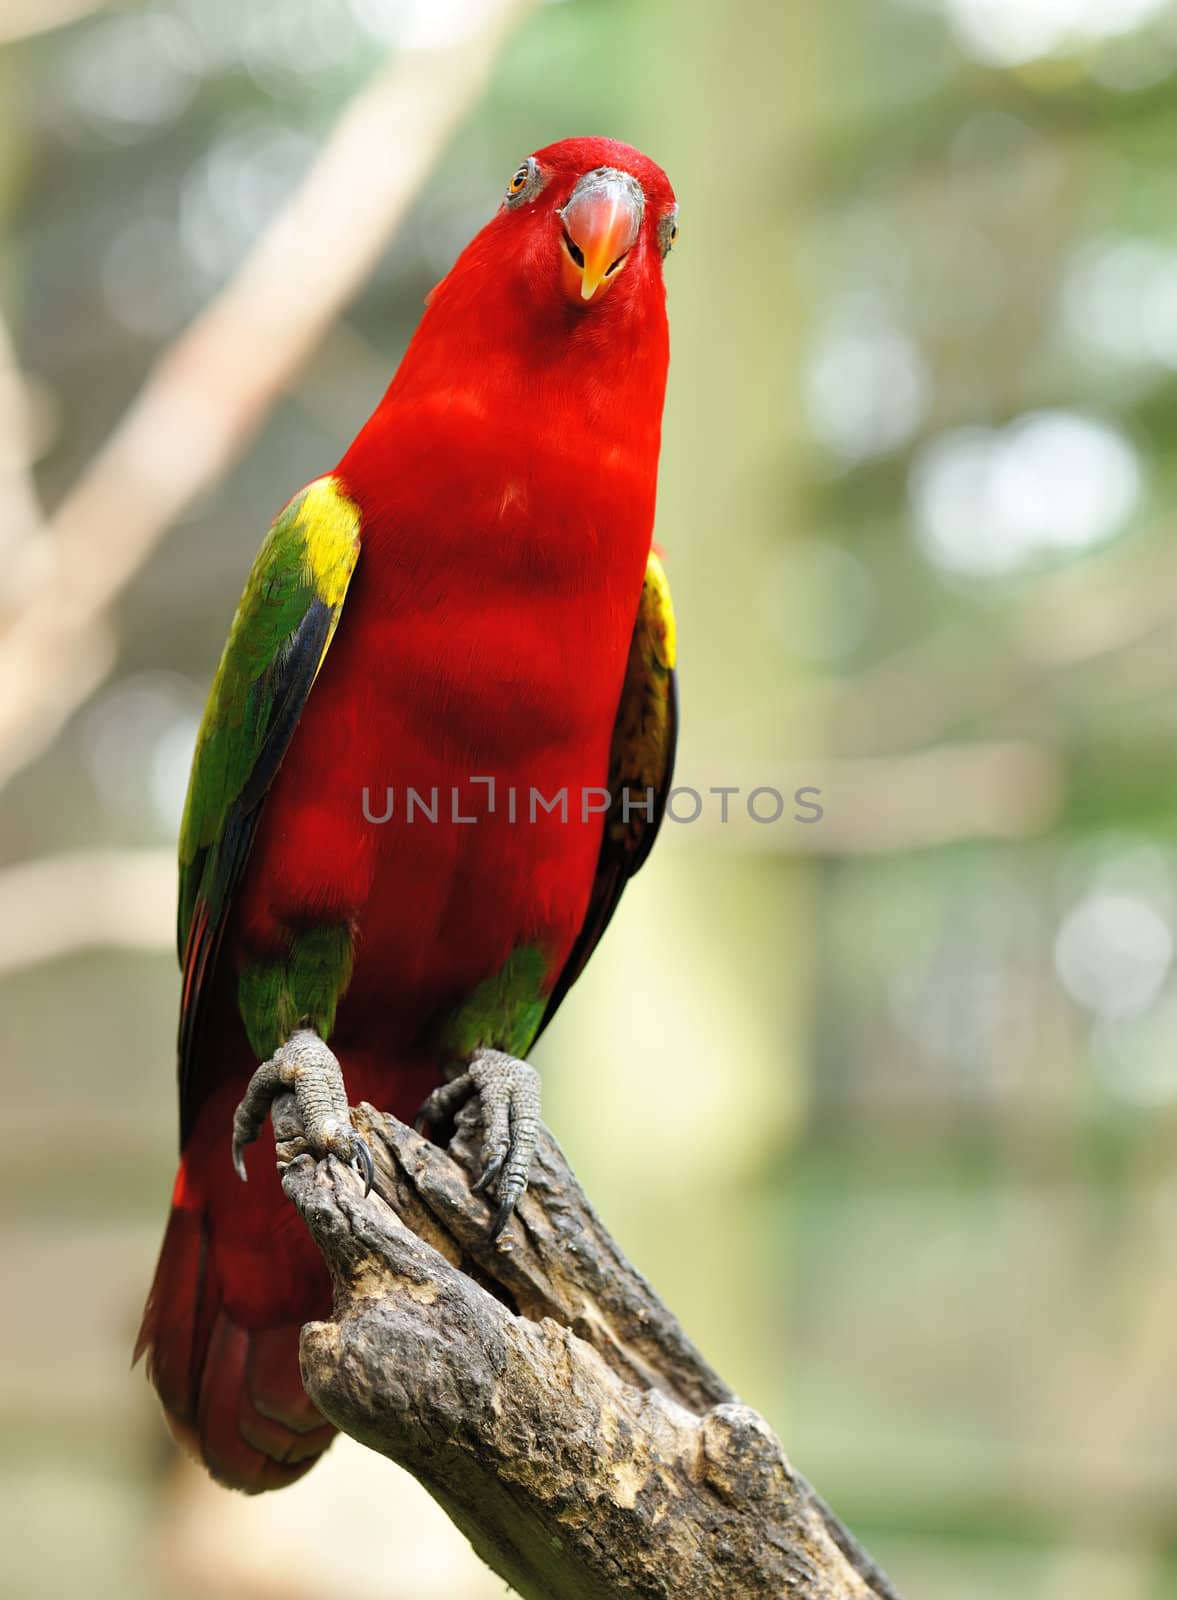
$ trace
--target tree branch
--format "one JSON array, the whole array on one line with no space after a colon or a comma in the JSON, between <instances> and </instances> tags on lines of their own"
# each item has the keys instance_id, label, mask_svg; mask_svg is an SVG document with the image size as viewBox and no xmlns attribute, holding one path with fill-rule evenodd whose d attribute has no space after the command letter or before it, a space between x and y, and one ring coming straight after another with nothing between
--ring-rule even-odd
<instances>
[{"instance_id":1,"label":"tree branch","mask_svg":"<svg viewBox=\"0 0 1177 1600\"><path fill-rule=\"evenodd\" d=\"M105 622L111 606L185 507L221 478L265 419L279 393L308 360L334 317L364 282L459 122L486 86L502 45L536 0L487 0L479 26L447 46L398 54L350 101L300 185L262 233L236 275L160 357L122 420L56 510L47 529L52 560L0 639L0 673L7 687L0 709L0 784L44 749L67 717L107 675L113 660Z\"/></svg>"},{"instance_id":2,"label":"tree branch","mask_svg":"<svg viewBox=\"0 0 1177 1600\"><path fill-rule=\"evenodd\" d=\"M71 851L22 861L0 868L0 977L92 948L169 952L174 946L176 861L174 849L109 849Z\"/></svg>"},{"instance_id":3,"label":"tree branch","mask_svg":"<svg viewBox=\"0 0 1177 1600\"><path fill-rule=\"evenodd\" d=\"M107 9L111 0L6 0L4 11L0 16L0 46L71 24L89 15Z\"/></svg>"},{"instance_id":4,"label":"tree branch","mask_svg":"<svg viewBox=\"0 0 1177 1600\"><path fill-rule=\"evenodd\" d=\"M273 1107L285 1192L301 1213L331 1269L335 1292L334 1318L303 1329L303 1381L319 1408L344 1431L408 1469L439 1501L485 1561L528 1600L607 1600L620 1595L699 1600L898 1600L888 1582L789 1461L765 1419L738 1401L607 1234L546 1129L517 1215L498 1244L488 1242L489 1207L469 1189L479 1164L477 1112L465 1111L449 1153L366 1105L353 1114L377 1161L377 1186L366 1200L357 1177L338 1163L298 1159L301 1130L292 1096Z\"/></svg>"}]
</instances>

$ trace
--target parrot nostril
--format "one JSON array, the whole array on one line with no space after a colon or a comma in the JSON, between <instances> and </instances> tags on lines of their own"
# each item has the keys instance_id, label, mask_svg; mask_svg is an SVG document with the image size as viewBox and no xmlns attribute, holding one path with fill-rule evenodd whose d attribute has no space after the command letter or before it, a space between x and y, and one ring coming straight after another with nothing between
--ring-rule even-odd
<instances>
[{"instance_id":1,"label":"parrot nostril","mask_svg":"<svg viewBox=\"0 0 1177 1600\"><path fill-rule=\"evenodd\" d=\"M622 264L628 252L625 252L613 261L606 270L605 277L611 276Z\"/></svg>"}]
</instances>

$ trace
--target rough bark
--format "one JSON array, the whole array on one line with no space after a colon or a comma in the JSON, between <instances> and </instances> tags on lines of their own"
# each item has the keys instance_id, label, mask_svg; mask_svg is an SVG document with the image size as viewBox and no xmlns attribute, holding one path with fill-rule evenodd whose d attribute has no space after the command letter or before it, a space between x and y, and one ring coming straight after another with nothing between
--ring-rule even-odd
<instances>
[{"instance_id":1,"label":"rough bark","mask_svg":"<svg viewBox=\"0 0 1177 1600\"><path fill-rule=\"evenodd\" d=\"M487 1563L527 1600L611 1600L622 1595L681 1600L852 1600L898 1600L888 1582L791 1464L768 1423L734 1396L605 1231L550 1135L543 1129L529 1188L501 1240L487 1241L490 1207L469 1188L479 1164L477 1124L464 1112L449 1153L366 1105L353 1114L377 1161L376 1187L365 1200L357 1174L339 1163L298 1156L300 1130L293 1099L286 1095L273 1107L285 1188L322 1250L336 1287L333 1318L302 1330L302 1371L308 1393L337 1426L411 1471L441 1504Z\"/></svg>"}]
</instances>

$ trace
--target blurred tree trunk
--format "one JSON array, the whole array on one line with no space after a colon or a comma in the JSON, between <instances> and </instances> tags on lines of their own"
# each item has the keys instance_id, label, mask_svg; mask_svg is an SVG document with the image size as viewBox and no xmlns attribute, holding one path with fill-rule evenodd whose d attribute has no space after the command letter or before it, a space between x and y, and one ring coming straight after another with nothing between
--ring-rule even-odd
<instances>
[{"instance_id":1,"label":"blurred tree trunk","mask_svg":"<svg viewBox=\"0 0 1177 1600\"><path fill-rule=\"evenodd\" d=\"M624 95L616 130L667 167L680 201L681 238L666 266L672 349L656 537L665 546L679 624L682 727L676 781L699 788L737 781L730 773L806 759L816 750L815 730L803 721L804 675L776 627L772 587L785 541L801 529L797 449L802 305L795 264L800 241L785 227L781 191L795 185L836 65L830 43L838 23L817 6L649 0L624 8L606 42ZM724 831L667 824L650 863L627 892L625 909L571 996L542 1058L555 1063L544 1088L553 1126L594 1131L571 1150L590 1191L626 1218L625 1245L640 1263L658 1261L659 1282L700 1341L721 1353L742 1388L774 1412L784 1399L781 1337L764 1335L781 1302L781 1265L789 1251L782 1216L746 1183L748 1175L778 1162L805 1118L815 966L809 926L818 869L805 860L742 856ZM690 1188L690 1253L666 1249ZM661 1126L666 1138L651 1148L650 1126Z\"/></svg>"}]
</instances>

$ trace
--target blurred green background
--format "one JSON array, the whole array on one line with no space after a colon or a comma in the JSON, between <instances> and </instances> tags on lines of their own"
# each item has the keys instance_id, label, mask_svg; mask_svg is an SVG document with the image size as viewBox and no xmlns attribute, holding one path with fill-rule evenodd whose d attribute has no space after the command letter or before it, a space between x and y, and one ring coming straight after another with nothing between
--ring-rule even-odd
<instances>
[{"instance_id":1,"label":"blurred green background","mask_svg":"<svg viewBox=\"0 0 1177 1600\"><path fill-rule=\"evenodd\" d=\"M389 1465L343 1443L297 1489L256 1502L224 1494L174 1458L142 1374L127 1365L174 1169L172 849L196 719L245 573L268 519L297 486L332 465L380 395L432 285L497 201L520 155L566 133L603 132L637 143L667 167L680 197L683 233L668 268L673 351L658 525L679 607L683 783L820 787L821 823L671 825L544 1048L546 1116L615 1233L729 1381L779 1428L789 1450L911 1597L1156 1600L1177 1590L1177 560L1172 539L1177 419L1177 8L1160 0L566 1L529 10L366 285L248 439L118 591L82 664L44 663L38 717L0 749L0 1052L4 1073L0 1483L6 1592L25 1597L471 1597L502 1593L419 1489ZM0 683L20 695L21 616L59 575L42 526L122 416L161 352L221 290L309 168L339 113L384 61L478 37L487 0L4 0L0 44Z\"/></svg>"}]
</instances>

